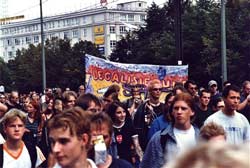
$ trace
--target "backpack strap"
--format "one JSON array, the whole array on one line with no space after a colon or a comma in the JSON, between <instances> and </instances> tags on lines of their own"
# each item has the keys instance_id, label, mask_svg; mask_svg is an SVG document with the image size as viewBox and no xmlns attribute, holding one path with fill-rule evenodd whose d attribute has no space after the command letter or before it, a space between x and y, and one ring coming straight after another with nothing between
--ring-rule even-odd
<instances>
[{"instance_id":1,"label":"backpack strap","mask_svg":"<svg viewBox=\"0 0 250 168\"><path fill-rule=\"evenodd\" d=\"M25 141L25 145L29 153L31 161L32 167L33 168L35 168L37 159L37 155L36 146L30 143L26 142Z\"/></svg>"},{"instance_id":2,"label":"backpack strap","mask_svg":"<svg viewBox=\"0 0 250 168\"><path fill-rule=\"evenodd\" d=\"M161 135L163 134L159 135L162 136L160 138L160 142L162 150L163 150L163 154L165 154L166 150L165 152L166 148L167 138L167 134L165 135ZM161 132L162 133L165 129L162 129Z\"/></svg>"},{"instance_id":3,"label":"backpack strap","mask_svg":"<svg viewBox=\"0 0 250 168\"><path fill-rule=\"evenodd\" d=\"M0 167L3 167L3 144L0 144Z\"/></svg>"}]
</instances>

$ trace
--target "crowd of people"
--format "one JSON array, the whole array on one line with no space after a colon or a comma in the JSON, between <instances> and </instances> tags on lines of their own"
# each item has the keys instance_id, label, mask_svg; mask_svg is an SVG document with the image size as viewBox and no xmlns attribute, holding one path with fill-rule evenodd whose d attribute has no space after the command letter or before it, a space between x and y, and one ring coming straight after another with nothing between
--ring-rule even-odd
<instances>
[{"instance_id":1,"label":"crowd of people","mask_svg":"<svg viewBox=\"0 0 250 168\"><path fill-rule=\"evenodd\" d=\"M250 168L250 161L250 81L244 81L241 88L229 82L225 82L221 91L219 91L217 82L213 80L209 81L207 87L198 87L195 81L189 80L184 83L177 83L164 96L162 84L159 79L149 81L146 89L148 94L142 94L140 86L131 86L130 93L131 97L126 100L120 100L121 92L119 85L114 84L108 87L102 97L86 92L84 85L79 86L78 91L73 91L68 88L63 91L59 88L47 88L43 94L39 94L33 91L28 94L21 94L15 90L8 93L0 93L0 167L7 168L22 168L35 167L46 168L50 167L59 168L134 168L180 168L184 167L201 168L205 167L222 168L234 167L241 168ZM225 162L228 158L231 162Z\"/></svg>"}]
</instances>

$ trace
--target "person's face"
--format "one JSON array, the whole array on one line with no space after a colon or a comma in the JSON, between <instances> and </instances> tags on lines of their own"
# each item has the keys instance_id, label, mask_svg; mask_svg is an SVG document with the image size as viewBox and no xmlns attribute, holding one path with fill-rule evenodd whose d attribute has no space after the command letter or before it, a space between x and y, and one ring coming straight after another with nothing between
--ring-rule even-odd
<instances>
[{"instance_id":1,"label":"person's face","mask_svg":"<svg viewBox=\"0 0 250 168\"><path fill-rule=\"evenodd\" d=\"M66 104L68 108L73 107L74 107L76 99L74 96L70 95L68 98L67 103Z\"/></svg>"},{"instance_id":2,"label":"person's face","mask_svg":"<svg viewBox=\"0 0 250 168\"><path fill-rule=\"evenodd\" d=\"M10 101L15 104L19 102L19 96L17 92L13 92L11 96Z\"/></svg>"},{"instance_id":3,"label":"person's face","mask_svg":"<svg viewBox=\"0 0 250 168\"><path fill-rule=\"evenodd\" d=\"M153 84L152 88L150 90L150 94L153 98L158 99L160 98L162 91L162 85L160 84Z\"/></svg>"},{"instance_id":4,"label":"person's face","mask_svg":"<svg viewBox=\"0 0 250 168\"><path fill-rule=\"evenodd\" d=\"M106 123L102 123L99 127L99 125L96 125L96 123L92 123L91 126L91 145L94 145L94 141L96 140L97 136L102 135L103 135L104 141L106 145L106 146L108 149L111 143L111 136L109 132L109 128L107 124Z\"/></svg>"},{"instance_id":5,"label":"person's face","mask_svg":"<svg viewBox=\"0 0 250 168\"><path fill-rule=\"evenodd\" d=\"M196 95L197 89L197 85L189 83L188 87L188 91L192 96Z\"/></svg>"},{"instance_id":6,"label":"person's face","mask_svg":"<svg viewBox=\"0 0 250 168\"><path fill-rule=\"evenodd\" d=\"M166 103L165 101L165 105L167 109L171 106L173 102L174 96L171 96L167 101Z\"/></svg>"},{"instance_id":7,"label":"person's face","mask_svg":"<svg viewBox=\"0 0 250 168\"><path fill-rule=\"evenodd\" d=\"M217 85L215 84L213 84L210 88L211 93L215 93L217 90Z\"/></svg>"},{"instance_id":8,"label":"person's face","mask_svg":"<svg viewBox=\"0 0 250 168\"><path fill-rule=\"evenodd\" d=\"M46 107L50 110L54 109L53 108L53 103L54 105L53 99L50 99L48 103L48 107Z\"/></svg>"},{"instance_id":9,"label":"person's face","mask_svg":"<svg viewBox=\"0 0 250 168\"><path fill-rule=\"evenodd\" d=\"M24 101L24 109L27 111L28 106L30 102L30 98L28 96Z\"/></svg>"},{"instance_id":10,"label":"person's face","mask_svg":"<svg viewBox=\"0 0 250 168\"><path fill-rule=\"evenodd\" d=\"M56 101L56 102L54 106L55 109L59 111L62 111L63 110L63 106L62 101Z\"/></svg>"},{"instance_id":11,"label":"person's face","mask_svg":"<svg viewBox=\"0 0 250 168\"><path fill-rule=\"evenodd\" d=\"M85 87L82 85L81 85L78 90L79 95L81 95L85 93Z\"/></svg>"},{"instance_id":12,"label":"person's face","mask_svg":"<svg viewBox=\"0 0 250 168\"><path fill-rule=\"evenodd\" d=\"M173 106L172 115L174 116L175 124L176 128L184 129L189 128L190 124L191 125L190 121L190 117L194 115L194 112L192 110L185 101L179 100L181 101L176 101Z\"/></svg>"},{"instance_id":13,"label":"person's face","mask_svg":"<svg viewBox=\"0 0 250 168\"><path fill-rule=\"evenodd\" d=\"M51 88L49 88L46 93L46 95L50 96L48 97L52 96L53 92Z\"/></svg>"},{"instance_id":14,"label":"person's face","mask_svg":"<svg viewBox=\"0 0 250 168\"><path fill-rule=\"evenodd\" d=\"M225 108L223 109L226 109L227 112L234 112L232 111L237 110L240 100L240 93L238 92L236 92L232 90L230 90L228 95L227 97L223 99L225 104Z\"/></svg>"},{"instance_id":15,"label":"person's face","mask_svg":"<svg viewBox=\"0 0 250 168\"><path fill-rule=\"evenodd\" d=\"M121 107L117 107L116 111L115 112L115 122L116 124L120 124L125 122L126 115L126 111Z\"/></svg>"},{"instance_id":16,"label":"person's face","mask_svg":"<svg viewBox=\"0 0 250 168\"><path fill-rule=\"evenodd\" d=\"M89 108L88 106L87 110L95 113L97 112L101 112L102 110L100 106L96 105L97 104L93 101L92 100L89 104Z\"/></svg>"},{"instance_id":17,"label":"person's face","mask_svg":"<svg viewBox=\"0 0 250 168\"><path fill-rule=\"evenodd\" d=\"M201 105L205 106L209 106L208 105L210 101L211 94L209 93L203 92L200 98L200 101Z\"/></svg>"},{"instance_id":18,"label":"person's face","mask_svg":"<svg viewBox=\"0 0 250 168\"><path fill-rule=\"evenodd\" d=\"M4 127L4 131L6 135L7 139L16 141L21 140L25 131L25 126L22 120L18 117L14 120L15 121L9 123Z\"/></svg>"},{"instance_id":19,"label":"person's face","mask_svg":"<svg viewBox=\"0 0 250 168\"><path fill-rule=\"evenodd\" d=\"M86 151L85 147L87 143L86 135L83 135L83 137L79 137L75 135L71 135L68 127L65 131L62 127L57 129L53 129L49 132L49 136L51 144L52 153L55 157L56 160L61 167L74 167L74 165L82 160L83 155Z\"/></svg>"},{"instance_id":20,"label":"person's face","mask_svg":"<svg viewBox=\"0 0 250 168\"><path fill-rule=\"evenodd\" d=\"M0 102L3 103L7 102L6 101L6 99L4 95L3 94L0 98Z\"/></svg>"},{"instance_id":21,"label":"person's face","mask_svg":"<svg viewBox=\"0 0 250 168\"><path fill-rule=\"evenodd\" d=\"M34 113L36 111L33 105L32 104L28 104L26 111L27 109L27 113Z\"/></svg>"},{"instance_id":22,"label":"person's face","mask_svg":"<svg viewBox=\"0 0 250 168\"><path fill-rule=\"evenodd\" d=\"M217 111L222 110L223 110L225 106L224 101L219 101L217 104L216 109Z\"/></svg>"},{"instance_id":23,"label":"person's face","mask_svg":"<svg viewBox=\"0 0 250 168\"><path fill-rule=\"evenodd\" d=\"M244 88L244 92L247 96L248 95L250 94L250 84L246 84Z\"/></svg>"},{"instance_id":24,"label":"person's face","mask_svg":"<svg viewBox=\"0 0 250 168\"><path fill-rule=\"evenodd\" d=\"M104 109L107 109L109 105L113 102L112 95L107 96L109 97L104 97L103 100Z\"/></svg>"}]
</instances>

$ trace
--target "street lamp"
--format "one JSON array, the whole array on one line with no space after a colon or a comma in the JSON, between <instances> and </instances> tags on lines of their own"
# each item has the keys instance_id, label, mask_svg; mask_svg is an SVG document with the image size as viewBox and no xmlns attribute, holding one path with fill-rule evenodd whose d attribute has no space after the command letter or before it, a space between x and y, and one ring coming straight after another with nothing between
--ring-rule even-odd
<instances>
[{"instance_id":1,"label":"street lamp","mask_svg":"<svg viewBox=\"0 0 250 168\"><path fill-rule=\"evenodd\" d=\"M42 5L42 0L40 0L40 15L41 31L41 39L42 55L42 75L43 79L42 77L43 81L43 92L45 91L46 87L46 71L45 60L45 56L44 43L44 39L43 24L43 20Z\"/></svg>"},{"instance_id":2,"label":"street lamp","mask_svg":"<svg viewBox=\"0 0 250 168\"><path fill-rule=\"evenodd\" d=\"M176 56L178 63L178 65L182 65L183 58L182 41L182 35L181 30L182 32L181 13L181 0L176 0L174 1L175 11L175 40L176 52Z\"/></svg>"},{"instance_id":3,"label":"street lamp","mask_svg":"<svg viewBox=\"0 0 250 168\"><path fill-rule=\"evenodd\" d=\"M222 85L226 80L227 82L227 68L226 51L226 34L225 17L225 12L226 4L226 0L221 0L221 53L222 69Z\"/></svg>"}]
</instances>

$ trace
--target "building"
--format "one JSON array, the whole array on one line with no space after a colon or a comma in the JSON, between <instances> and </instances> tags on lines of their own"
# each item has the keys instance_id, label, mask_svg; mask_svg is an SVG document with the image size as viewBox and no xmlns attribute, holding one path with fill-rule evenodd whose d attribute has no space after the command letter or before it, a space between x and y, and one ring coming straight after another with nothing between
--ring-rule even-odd
<instances>
[{"instance_id":1,"label":"building","mask_svg":"<svg viewBox=\"0 0 250 168\"><path fill-rule=\"evenodd\" d=\"M91 41L99 46L99 50L104 56L108 58L116 44L117 41L129 30L137 28L144 24L144 21L146 17L147 2L143 0L135 0L129 2L117 4L116 8L110 8L103 6L103 7L70 13L46 17L43 18L44 24L44 34L46 40L55 37L62 39L69 38L73 44L81 40ZM40 17L36 19L27 20L0 25L0 55L6 62L10 59L14 59L16 55L16 50L24 48L28 48L29 44L38 45L41 41Z\"/></svg>"}]
</instances>

